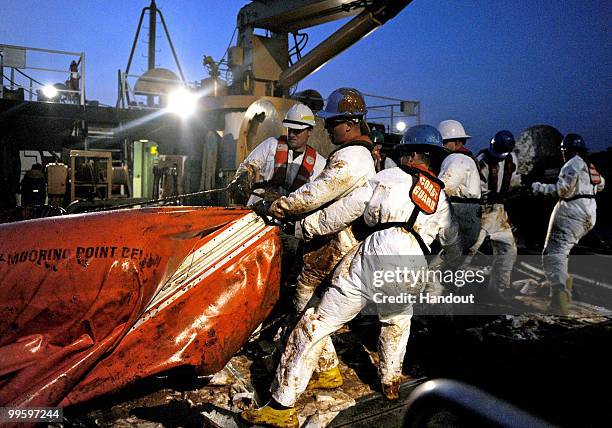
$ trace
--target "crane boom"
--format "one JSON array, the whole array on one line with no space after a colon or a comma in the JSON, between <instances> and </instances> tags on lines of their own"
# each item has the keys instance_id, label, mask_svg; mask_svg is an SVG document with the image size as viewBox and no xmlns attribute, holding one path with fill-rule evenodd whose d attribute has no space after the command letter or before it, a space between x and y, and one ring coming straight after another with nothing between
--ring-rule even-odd
<instances>
[{"instance_id":1,"label":"crane boom","mask_svg":"<svg viewBox=\"0 0 612 428\"><path fill-rule=\"evenodd\" d=\"M236 94L246 94L260 96L286 96L289 88L323 65L328 61L357 42L368 34L394 17L413 0L260 0L251 2L240 10L237 21L238 29L238 43L230 51L229 63L233 76L232 92ZM303 29L348 17L354 17L303 57L299 57L294 64L290 64L288 35ZM256 28L268 30L272 34L264 36L253 34Z\"/></svg>"}]
</instances>

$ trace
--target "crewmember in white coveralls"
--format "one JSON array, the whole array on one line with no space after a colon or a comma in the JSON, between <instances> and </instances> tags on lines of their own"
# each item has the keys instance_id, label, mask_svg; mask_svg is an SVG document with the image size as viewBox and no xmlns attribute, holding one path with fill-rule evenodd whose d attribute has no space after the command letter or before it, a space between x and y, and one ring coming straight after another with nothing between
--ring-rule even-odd
<instances>
[{"instance_id":1,"label":"crewmember in white coveralls","mask_svg":"<svg viewBox=\"0 0 612 428\"><path fill-rule=\"evenodd\" d=\"M343 209L334 208L334 204L349 195L354 190L367 185L369 179L375 175L374 162L371 153L372 146L368 135L369 131L365 122L366 107L364 99L360 92L352 88L341 88L332 92L328 98L325 109L317 114L325 119L325 126L333 143L338 147L330 154L324 169L318 177L285 197L278 198L270 207L269 214L279 219L288 220L298 217L304 217L300 224L303 238L307 241L304 247L303 268L297 279L294 304L297 314L301 314L313 299L315 290L324 280L329 278L333 270L342 257L360 242L352 222L363 213L348 219L343 227L331 231L325 225L332 221L346 218ZM334 353L334 358L327 360L322 359L310 387L331 388L341 385L343 380L338 368L338 361ZM328 208L325 212L327 219L322 219L318 211ZM327 338L326 345L333 349L332 341Z\"/></svg>"},{"instance_id":2,"label":"crewmember in white coveralls","mask_svg":"<svg viewBox=\"0 0 612 428\"><path fill-rule=\"evenodd\" d=\"M289 195L276 200L270 208L270 214L279 219L285 219L293 217L305 217L301 223L303 236L311 241L305 247L304 266L298 279L295 306L298 312L303 310L311 299L315 289L333 270L340 259L359 242L355 237L350 223L342 230L332 234L328 233L323 224L310 215L330 204L346 196L356 188L364 186L375 173L371 152L372 146L365 121L366 107L364 99L358 90L351 88L341 88L332 92L328 98L324 109L317 114L325 120L325 126L333 144L338 146L329 156L325 168L317 178ZM342 212L331 211L330 216L342 216Z\"/></svg>"},{"instance_id":3,"label":"crewmember in white coveralls","mask_svg":"<svg viewBox=\"0 0 612 428\"><path fill-rule=\"evenodd\" d=\"M470 256L475 255L486 237L490 238L493 251L493 260L489 283L487 291L488 297L494 299L499 297L501 290L510 290L511 275L517 252L516 242L508 218L504 205L505 200L511 190L518 188L521 184L521 177L517 173L517 160L515 155L512 151L516 143L511 131L503 130L496 133L488 148L480 153L477 157L479 165L481 181L481 190L484 202L480 234L476 242L469 251Z\"/></svg>"},{"instance_id":4,"label":"crewmember in white coveralls","mask_svg":"<svg viewBox=\"0 0 612 428\"><path fill-rule=\"evenodd\" d=\"M561 150L565 163L561 169L557 183L547 184L536 182L532 184L532 190L534 194L550 195L559 199L551 215L543 253L543 265L546 276L552 287L550 308L555 314L568 316L568 303L571 296L571 281L568 274L568 256L572 248L595 226L597 205L595 198L596 193L602 191L606 181L597 171L594 165L585 160L587 149L584 141L580 135L570 133L565 136L561 144Z\"/></svg>"},{"instance_id":5,"label":"crewmember in white coveralls","mask_svg":"<svg viewBox=\"0 0 612 428\"><path fill-rule=\"evenodd\" d=\"M455 120L444 120L438 125L438 129L442 136L444 147L452 153L444 159L440 168L439 178L445 183L445 191L452 205L454 214L458 221L463 250L466 254L477 240L480 232L482 212L481 201L481 188L480 177L477 162L471 151L464 146L471 136L467 134L462 124Z\"/></svg>"},{"instance_id":6,"label":"crewmember in white coveralls","mask_svg":"<svg viewBox=\"0 0 612 428\"><path fill-rule=\"evenodd\" d=\"M279 138L273 137L267 139L260 143L245 159L238 168L235 177L229 186L229 191L235 195L242 193L248 195L255 189L261 189L256 191L265 191L282 196L286 195L318 176L325 166L326 159L317 153L315 149L307 144L315 124L314 114L310 108L303 104L295 104L288 111L283 121L283 125L287 128L287 135ZM251 206L262 198L251 194L246 205Z\"/></svg>"},{"instance_id":7,"label":"crewmember in white coveralls","mask_svg":"<svg viewBox=\"0 0 612 428\"><path fill-rule=\"evenodd\" d=\"M234 179L227 188L233 196L248 196L247 206L259 212L259 205L265 201L251 192L260 194L269 202L281 196L286 195L318 176L325 167L326 159L317 152L308 142L315 126L315 116L311 109L303 104L294 104L287 112L282 124L287 128L286 136L268 138L259 144L245 159L238 168ZM300 254L300 240L295 235L294 224L287 224L281 233L283 250L282 263L282 285L294 286L301 265L294 261Z\"/></svg>"},{"instance_id":8,"label":"crewmember in white coveralls","mask_svg":"<svg viewBox=\"0 0 612 428\"><path fill-rule=\"evenodd\" d=\"M456 258L461 253L456 224L451 219L450 206L443 191L443 184L428 167L431 154L442 150L440 133L428 124L410 128L405 134L401 143L402 166L383 170L370 180L368 187L356 190L340 203L348 214L364 211L364 220L374 231L355 249L346 255L335 270L331 287L326 290L319 305L307 310L292 332L280 362L272 388L272 400L263 408L242 412L242 418L252 423L280 427L298 427L298 421L294 405L299 395L305 390L330 334L355 317L368 302L374 302L383 325L379 339L380 371L383 392L390 400L399 398L399 382L410 329L412 306L408 303L383 303L383 296L399 296L403 293L418 294L426 284L400 280L379 287L374 280L377 270L394 272L396 268L405 267L416 271L428 267L424 254L435 237L439 234L443 245ZM332 229L344 225L341 220L332 218L328 225Z\"/></svg>"}]
</instances>

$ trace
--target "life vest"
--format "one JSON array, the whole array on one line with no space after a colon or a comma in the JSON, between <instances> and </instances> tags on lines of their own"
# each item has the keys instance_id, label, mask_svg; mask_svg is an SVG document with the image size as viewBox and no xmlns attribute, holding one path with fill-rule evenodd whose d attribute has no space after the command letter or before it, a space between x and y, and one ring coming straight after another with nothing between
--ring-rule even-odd
<instances>
[{"instance_id":1,"label":"life vest","mask_svg":"<svg viewBox=\"0 0 612 428\"><path fill-rule=\"evenodd\" d=\"M511 155L507 155L503 162L502 182L499 192L497 188L499 177L499 166L502 162L491 158L486 154L486 150L484 150L479 153L485 153L484 158L481 162L481 167L486 164L488 167L488 177L484 177L481 172L480 175L483 180L486 180L489 192L489 194L485 196L485 202L490 204L495 203L503 203L504 198L509 191L512 175L516 169L516 165L514 163ZM482 171L482 167L478 169Z\"/></svg>"},{"instance_id":2,"label":"life vest","mask_svg":"<svg viewBox=\"0 0 612 428\"><path fill-rule=\"evenodd\" d=\"M593 194L578 194L573 196L569 198L562 198L562 200L567 201L571 201L579 199L596 199L596 188L601 182L601 176L595 166L592 162L587 162L588 169L589 175L590 183L593 187Z\"/></svg>"},{"instance_id":3,"label":"life vest","mask_svg":"<svg viewBox=\"0 0 612 428\"><path fill-rule=\"evenodd\" d=\"M410 192L410 200L414 203L415 207L426 215L430 215L436 212L441 191L444 187L444 183L435 176L435 174L425 167L415 166L410 167L402 167L402 169L413 177L413 183Z\"/></svg>"},{"instance_id":4,"label":"life vest","mask_svg":"<svg viewBox=\"0 0 612 428\"><path fill-rule=\"evenodd\" d=\"M472 152L468 149L465 147L460 147L460 148L455 150L453 153L458 153L463 154L469 156L473 158Z\"/></svg>"},{"instance_id":5,"label":"life vest","mask_svg":"<svg viewBox=\"0 0 612 428\"><path fill-rule=\"evenodd\" d=\"M297 174L290 186L287 189L286 177L289 160L289 148L285 138L281 137L278 141L274 159L274 172L272 177L267 184L272 184L284 188L290 192L294 191L309 181L309 179L313 172L316 161L316 151L313 147L306 145L302 161Z\"/></svg>"},{"instance_id":6,"label":"life vest","mask_svg":"<svg viewBox=\"0 0 612 428\"><path fill-rule=\"evenodd\" d=\"M596 186L600 184L601 184L601 176L600 174L593 163L589 162L588 165L590 180L591 185Z\"/></svg>"}]
</instances>

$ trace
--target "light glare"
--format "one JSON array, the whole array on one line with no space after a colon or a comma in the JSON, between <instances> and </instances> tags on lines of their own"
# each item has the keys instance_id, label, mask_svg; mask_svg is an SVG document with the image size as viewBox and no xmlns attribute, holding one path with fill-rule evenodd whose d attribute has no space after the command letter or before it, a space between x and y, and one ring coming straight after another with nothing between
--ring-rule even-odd
<instances>
[{"instance_id":1,"label":"light glare","mask_svg":"<svg viewBox=\"0 0 612 428\"><path fill-rule=\"evenodd\" d=\"M50 85L45 85L42 89L43 94L46 98L51 99L55 98L58 94L58 90L55 86L48 84Z\"/></svg>"},{"instance_id":2,"label":"light glare","mask_svg":"<svg viewBox=\"0 0 612 428\"><path fill-rule=\"evenodd\" d=\"M197 107L197 95L183 88L181 88L169 94L167 110L172 113L185 118L191 116L195 111Z\"/></svg>"}]
</instances>

